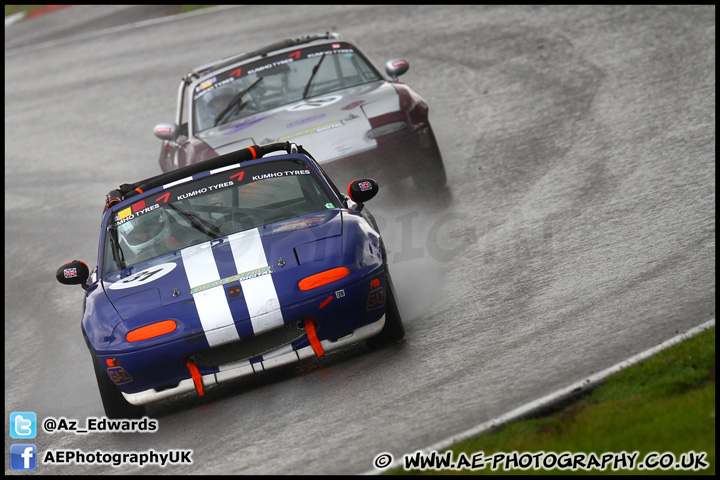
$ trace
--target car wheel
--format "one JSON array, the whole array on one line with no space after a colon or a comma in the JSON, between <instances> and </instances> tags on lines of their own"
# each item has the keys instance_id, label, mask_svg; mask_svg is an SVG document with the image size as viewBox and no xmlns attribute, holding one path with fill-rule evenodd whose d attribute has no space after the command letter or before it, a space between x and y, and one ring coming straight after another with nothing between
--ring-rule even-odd
<instances>
[{"instance_id":1,"label":"car wheel","mask_svg":"<svg viewBox=\"0 0 720 480\"><path fill-rule=\"evenodd\" d=\"M386 283L387 287L386 302L385 325L379 334L366 340L366 344L373 349L377 349L398 341L404 338L405 332L404 326L400 314L395 297L394 288L389 273L386 273Z\"/></svg>"},{"instance_id":2,"label":"car wheel","mask_svg":"<svg viewBox=\"0 0 720 480\"><path fill-rule=\"evenodd\" d=\"M138 406L130 404L124 397L118 388L112 382L103 368L95 355L91 353L96 377L105 413L108 418L140 418L145 414L146 410L144 406Z\"/></svg>"},{"instance_id":3,"label":"car wheel","mask_svg":"<svg viewBox=\"0 0 720 480\"><path fill-rule=\"evenodd\" d=\"M427 157L427 161L423 163L423 167L413 177L416 186L420 188L441 188L445 186L447 180L446 173L441 153L432 129L429 125L428 128L428 136L431 143Z\"/></svg>"}]
</instances>

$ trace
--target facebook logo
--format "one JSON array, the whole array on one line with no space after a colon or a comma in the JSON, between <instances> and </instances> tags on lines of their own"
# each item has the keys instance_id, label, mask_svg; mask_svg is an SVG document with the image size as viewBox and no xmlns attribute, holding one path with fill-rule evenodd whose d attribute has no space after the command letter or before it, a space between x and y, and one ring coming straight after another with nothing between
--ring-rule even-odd
<instances>
[{"instance_id":1,"label":"facebook logo","mask_svg":"<svg viewBox=\"0 0 720 480\"><path fill-rule=\"evenodd\" d=\"M36 446L33 444L12 444L10 447L10 468L13 470L35 470L37 465L36 452Z\"/></svg>"},{"instance_id":2,"label":"facebook logo","mask_svg":"<svg viewBox=\"0 0 720 480\"><path fill-rule=\"evenodd\" d=\"M35 438L37 432L36 427L37 421L35 412L13 412L10 416L10 434L11 438L20 439L28 439Z\"/></svg>"}]
</instances>

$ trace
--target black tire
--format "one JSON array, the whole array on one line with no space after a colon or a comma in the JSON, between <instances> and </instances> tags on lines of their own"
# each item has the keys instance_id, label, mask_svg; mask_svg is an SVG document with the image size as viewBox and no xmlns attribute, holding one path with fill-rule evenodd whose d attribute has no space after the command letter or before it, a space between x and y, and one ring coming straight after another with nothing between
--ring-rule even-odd
<instances>
[{"instance_id":1,"label":"black tire","mask_svg":"<svg viewBox=\"0 0 720 480\"><path fill-rule=\"evenodd\" d=\"M405 330L396 301L393 284L389 274L386 274L386 302L385 325L379 334L366 340L366 344L372 349L378 349L390 344L397 342L403 339L405 334Z\"/></svg>"},{"instance_id":2,"label":"black tire","mask_svg":"<svg viewBox=\"0 0 720 480\"><path fill-rule=\"evenodd\" d=\"M95 355L91 353L96 377L105 413L108 418L120 419L125 418L140 418L145 415L146 411L145 406L137 406L129 403L110 379Z\"/></svg>"},{"instance_id":3,"label":"black tire","mask_svg":"<svg viewBox=\"0 0 720 480\"><path fill-rule=\"evenodd\" d=\"M428 133L431 143L426 162L422 164L422 168L412 177L417 187L422 188L441 188L445 186L447 181L446 173L441 153L432 129L429 125L428 128Z\"/></svg>"}]
</instances>

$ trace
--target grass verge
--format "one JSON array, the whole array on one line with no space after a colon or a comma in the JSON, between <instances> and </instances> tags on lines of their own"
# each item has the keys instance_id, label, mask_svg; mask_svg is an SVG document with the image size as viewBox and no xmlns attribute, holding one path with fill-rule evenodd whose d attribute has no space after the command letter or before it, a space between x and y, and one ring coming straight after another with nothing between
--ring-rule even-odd
<instances>
[{"instance_id":1,"label":"grass verge","mask_svg":"<svg viewBox=\"0 0 720 480\"><path fill-rule=\"evenodd\" d=\"M690 474L715 475L715 331L713 327L640 363L615 374L590 392L559 409L541 417L524 419L508 423L491 432L460 442L449 450L453 453L438 452L437 458L444 457L461 468L423 469L420 465L410 471L392 470L386 474L469 474L490 475L511 474L534 475L623 474L627 475Z\"/></svg>"}]
</instances>

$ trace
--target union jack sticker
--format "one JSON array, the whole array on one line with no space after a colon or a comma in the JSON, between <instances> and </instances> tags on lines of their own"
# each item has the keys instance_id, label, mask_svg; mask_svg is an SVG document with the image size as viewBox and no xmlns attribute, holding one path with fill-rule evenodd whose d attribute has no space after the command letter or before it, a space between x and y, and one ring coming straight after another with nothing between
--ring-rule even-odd
<instances>
[{"instance_id":1,"label":"union jack sticker","mask_svg":"<svg viewBox=\"0 0 720 480\"><path fill-rule=\"evenodd\" d=\"M77 277L77 269L75 268L67 268L69 269L64 269L63 273L65 278L73 278Z\"/></svg>"},{"instance_id":2,"label":"union jack sticker","mask_svg":"<svg viewBox=\"0 0 720 480\"><path fill-rule=\"evenodd\" d=\"M362 190L360 191L365 191L372 190L372 184L368 181L363 181L358 184L358 187Z\"/></svg>"}]
</instances>

